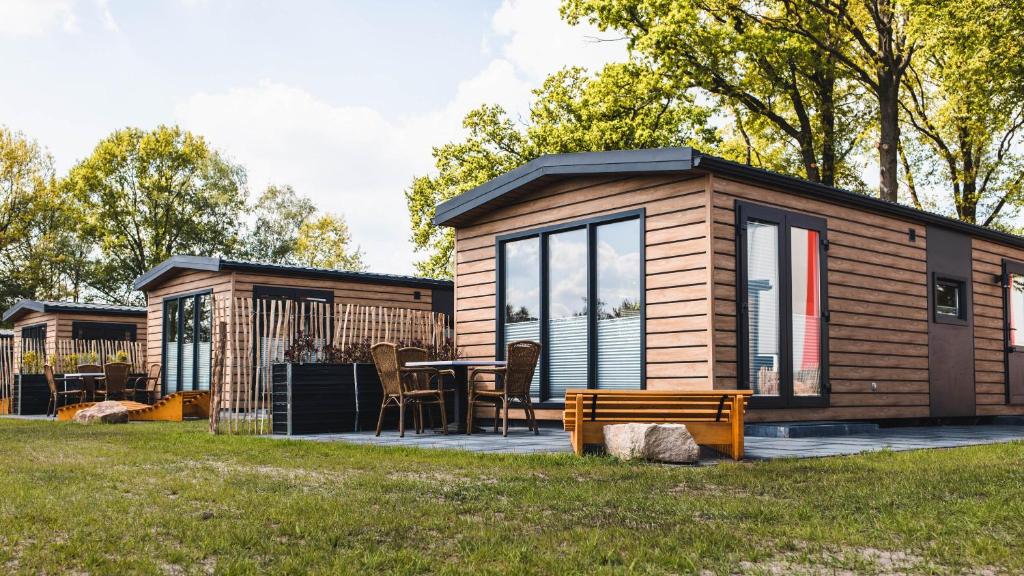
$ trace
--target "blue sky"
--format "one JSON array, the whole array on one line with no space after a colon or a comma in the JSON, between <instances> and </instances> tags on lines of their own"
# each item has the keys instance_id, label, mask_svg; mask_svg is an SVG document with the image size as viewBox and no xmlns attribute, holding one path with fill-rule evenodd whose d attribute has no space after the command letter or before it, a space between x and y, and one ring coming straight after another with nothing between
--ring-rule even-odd
<instances>
[{"instance_id":1,"label":"blue sky","mask_svg":"<svg viewBox=\"0 0 1024 576\"><path fill-rule=\"evenodd\" d=\"M529 92L549 73L569 64L594 68L625 57L625 47L617 43L594 43L595 29L568 26L558 18L558 0L511 0L372 2L193 0L142 2L110 0L0 0L0 56L6 80L0 94L0 123L28 134L50 149L61 172L89 153L97 141L117 128L176 123L201 134L224 153L247 168L253 194L270 183L291 184L327 211L344 214L373 271L411 273L413 260L402 193L412 177L431 170L430 147L460 137L463 114L484 102L498 103L519 114L529 105Z\"/></svg>"}]
</instances>

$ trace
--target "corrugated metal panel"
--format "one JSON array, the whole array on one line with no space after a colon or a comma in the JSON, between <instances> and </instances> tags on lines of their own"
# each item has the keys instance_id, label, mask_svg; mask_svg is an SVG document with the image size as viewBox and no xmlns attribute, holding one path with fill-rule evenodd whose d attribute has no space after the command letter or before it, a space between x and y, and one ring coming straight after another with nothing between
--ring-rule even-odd
<instances>
[{"instance_id":1,"label":"corrugated metal panel","mask_svg":"<svg viewBox=\"0 0 1024 576\"><path fill-rule=\"evenodd\" d=\"M641 340L640 315L597 320L597 330L598 352L597 357L598 389L639 389L641 384L640 376L641 370Z\"/></svg>"}]
</instances>

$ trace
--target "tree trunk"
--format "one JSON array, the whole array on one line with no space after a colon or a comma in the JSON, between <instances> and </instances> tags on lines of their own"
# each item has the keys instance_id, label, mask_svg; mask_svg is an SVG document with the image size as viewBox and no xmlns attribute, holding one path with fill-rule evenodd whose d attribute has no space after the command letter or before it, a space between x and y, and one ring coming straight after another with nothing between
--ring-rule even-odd
<instances>
[{"instance_id":1,"label":"tree trunk","mask_svg":"<svg viewBox=\"0 0 1024 576\"><path fill-rule=\"evenodd\" d=\"M880 191L880 198L887 201L894 202L898 201L898 172L899 158L898 151L900 139L898 78L891 71L885 70L879 73L877 95L879 110L880 129L878 146L880 177L879 185Z\"/></svg>"}]
</instances>

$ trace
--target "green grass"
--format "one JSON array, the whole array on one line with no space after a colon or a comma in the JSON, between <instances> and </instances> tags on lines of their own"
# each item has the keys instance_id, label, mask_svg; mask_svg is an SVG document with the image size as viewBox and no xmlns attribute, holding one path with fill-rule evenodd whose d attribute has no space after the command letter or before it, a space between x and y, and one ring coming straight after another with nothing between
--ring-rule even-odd
<instances>
[{"instance_id":1,"label":"green grass","mask_svg":"<svg viewBox=\"0 0 1024 576\"><path fill-rule=\"evenodd\" d=\"M995 573L1024 571L1024 443L957 449L693 468L621 463L602 457L488 455L208 435L202 423L83 427L74 424L0 419L0 573L229 573L233 574L448 573L787 573L880 572L938 574L990 570Z\"/></svg>"}]
</instances>

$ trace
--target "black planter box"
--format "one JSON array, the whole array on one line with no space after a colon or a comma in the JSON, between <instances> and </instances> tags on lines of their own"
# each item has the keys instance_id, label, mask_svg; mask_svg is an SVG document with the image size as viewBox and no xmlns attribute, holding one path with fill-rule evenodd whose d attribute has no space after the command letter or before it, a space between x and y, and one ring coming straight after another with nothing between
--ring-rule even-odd
<instances>
[{"instance_id":1,"label":"black planter box","mask_svg":"<svg viewBox=\"0 0 1024 576\"><path fill-rule=\"evenodd\" d=\"M371 364L275 364L272 368L272 389L273 401L272 418L274 434L295 435L352 432L375 430L382 399L382 390L375 367ZM397 410L392 414L385 414L384 428L397 428Z\"/></svg>"},{"instance_id":2,"label":"black planter box","mask_svg":"<svg viewBox=\"0 0 1024 576\"><path fill-rule=\"evenodd\" d=\"M41 374L18 374L16 378L14 389L13 408L12 413L22 415L40 415L46 413L51 396L45 375ZM70 403L78 400L66 400Z\"/></svg>"},{"instance_id":3,"label":"black planter box","mask_svg":"<svg viewBox=\"0 0 1024 576\"><path fill-rule=\"evenodd\" d=\"M272 366L272 433L283 435L297 435L376 431L383 393L375 365L367 363L354 364L276 364ZM446 393L446 409L450 432L464 430L465 408L464 368L459 387L450 382L445 383L454 393ZM391 406L384 412L382 430L398 430L398 407ZM432 423L440 428L440 416L434 412L424 425ZM406 429L412 431L412 413L408 411Z\"/></svg>"}]
</instances>

